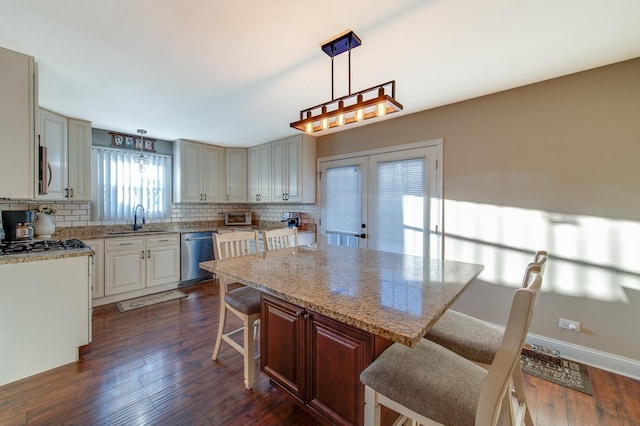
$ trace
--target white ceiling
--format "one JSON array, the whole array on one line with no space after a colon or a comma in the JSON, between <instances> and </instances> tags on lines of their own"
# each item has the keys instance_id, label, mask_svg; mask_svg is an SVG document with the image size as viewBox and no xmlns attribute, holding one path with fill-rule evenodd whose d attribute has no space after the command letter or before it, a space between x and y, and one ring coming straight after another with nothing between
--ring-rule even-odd
<instances>
[{"instance_id":1,"label":"white ceiling","mask_svg":"<svg viewBox=\"0 0 640 426\"><path fill-rule=\"evenodd\" d=\"M300 0L55 0L0 0L0 46L34 56L39 64L39 105L66 115L91 120L94 127L135 134L137 128L147 129L149 137L171 140L184 138L230 146L250 146L296 133L288 124L298 119L300 110L331 99L331 60L319 49L322 43L349 29L361 37L363 45L352 51L352 88L354 92L390 80L397 80L396 98L404 105L404 111L387 119L640 56L640 0L326 0L321 2ZM347 54L335 58L335 97L347 94Z\"/></svg>"}]
</instances>

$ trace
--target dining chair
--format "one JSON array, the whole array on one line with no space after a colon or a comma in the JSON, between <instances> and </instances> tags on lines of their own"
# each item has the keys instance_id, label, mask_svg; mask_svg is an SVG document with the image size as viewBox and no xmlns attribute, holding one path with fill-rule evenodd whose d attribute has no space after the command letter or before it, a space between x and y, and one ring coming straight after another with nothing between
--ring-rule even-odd
<instances>
[{"instance_id":1,"label":"dining chair","mask_svg":"<svg viewBox=\"0 0 640 426\"><path fill-rule=\"evenodd\" d=\"M421 339L414 349L395 342L363 371L360 377L365 387L365 426L380 425L380 406L384 405L415 422L425 425L437 423L447 425L473 425L522 424L525 407L514 405L509 391L512 373L519 366L521 349L527 334L542 281L539 265L533 265L527 271L525 279L528 285L515 291L507 323L500 346L490 366L486 369L446 348L426 339Z\"/></svg>"},{"instance_id":2,"label":"dining chair","mask_svg":"<svg viewBox=\"0 0 640 426\"><path fill-rule=\"evenodd\" d=\"M275 250L284 248L297 247L298 245L298 235L297 228L292 227L290 228L284 228L272 230L263 230L262 233L264 248L265 251Z\"/></svg>"},{"instance_id":3,"label":"dining chair","mask_svg":"<svg viewBox=\"0 0 640 426\"><path fill-rule=\"evenodd\" d=\"M229 280L219 275L220 293L220 317L215 345L212 356L212 360L217 360L221 344L223 340L244 356L244 384L247 389L252 389L255 380L254 373L254 360L255 342L259 325L261 304L261 296L258 290L245 286L229 290ZM214 233L213 237L214 255L215 259L226 259L254 254L259 250L257 231L244 232ZM241 328L224 333L228 310L240 318L243 324ZM243 333L243 345L238 344L231 336L242 331ZM250 334L253 329L253 336Z\"/></svg>"},{"instance_id":4,"label":"dining chair","mask_svg":"<svg viewBox=\"0 0 640 426\"><path fill-rule=\"evenodd\" d=\"M427 331L426 338L458 354L487 368L491 365L500 346L503 336L503 329L487 322L453 310L447 310L435 324ZM513 392L519 403L527 407L522 376L521 368L516 368L513 373ZM527 270L535 265L539 267L541 275L545 272L548 257L546 251L537 251L534 256L534 262L527 265ZM526 426L534 426L529 410L525 409L524 420ZM526 272L522 284L523 289L528 283Z\"/></svg>"}]
</instances>

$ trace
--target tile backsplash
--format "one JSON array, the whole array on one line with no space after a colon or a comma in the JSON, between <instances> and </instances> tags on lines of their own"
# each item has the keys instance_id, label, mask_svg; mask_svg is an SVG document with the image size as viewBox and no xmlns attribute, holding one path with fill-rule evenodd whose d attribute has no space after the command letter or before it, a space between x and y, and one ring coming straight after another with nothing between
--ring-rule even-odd
<instances>
[{"instance_id":1,"label":"tile backsplash","mask_svg":"<svg viewBox=\"0 0 640 426\"><path fill-rule=\"evenodd\" d=\"M223 220L223 212L253 212L253 221L277 221L281 220L284 212L301 212L301 224L317 224L317 214L318 206L314 204L291 204L287 203L253 204L213 204L191 203L173 203L171 207L171 217L163 220L148 220L147 223L170 223ZM43 204L54 204L58 209L55 221L56 227L95 226L106 225L122 225L132 223L132 221L91 221L91 202L76 202L62 201L58 202L44 201L40 202L28 201L12 201L0 200L0 210L15 210L36 209Z\"/></svg>"}]
</instances>

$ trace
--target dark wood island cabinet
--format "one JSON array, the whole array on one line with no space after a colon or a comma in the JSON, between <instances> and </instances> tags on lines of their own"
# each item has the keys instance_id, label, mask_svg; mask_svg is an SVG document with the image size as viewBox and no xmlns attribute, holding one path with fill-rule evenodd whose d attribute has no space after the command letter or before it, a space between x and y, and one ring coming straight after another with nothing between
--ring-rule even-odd
<instances>
[{"instance_id":1,"label":"dark wood island cabinet","mask_svg":"<svg viewBox=\"0 0 640 426\"><path fill-rule=\"evenodd\" d=\"M261 369L275 384L289 393L314 412L332 424L361 425L364 421L364 388L359 379L360 373L392 342L351 326L339 322L271 296L263 295L262 301L261 334Z\"/></svg>"}]
</instances>

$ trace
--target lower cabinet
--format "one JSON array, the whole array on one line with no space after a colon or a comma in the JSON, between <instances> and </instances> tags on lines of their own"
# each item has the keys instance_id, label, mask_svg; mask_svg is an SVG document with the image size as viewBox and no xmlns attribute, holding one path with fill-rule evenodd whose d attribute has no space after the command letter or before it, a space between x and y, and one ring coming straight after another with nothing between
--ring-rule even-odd
<instances>
[{"instance_id":1,"label":"lower cabinet","mask_svg":"<svg viewBox=\"0 0 640 426\"><path fill-rule=\"evenodd\" d=\"M180 281L180 253L179 234L164 234L162 235L116 238L105 240L105 251L104 255L105 271L105 288L104 295L108 296Z\"/></svg>"},{"instance_id":2,"label":"lower cabinet","mask_svg":"<svg viewBox=\"0 0 640 426\"><path fill-rule=\"evenodd\" d=\"M261 322L261 370L274 382L331 424L361 425L364 421L364 388L359 379L360 374L375 358L375 339L373 335L268 295L263 295Z\"/></svg>"}]
</instances>

